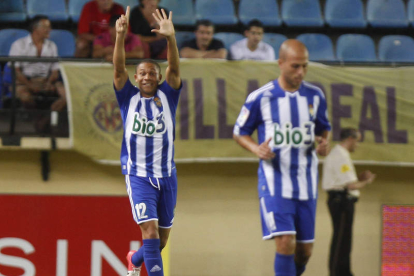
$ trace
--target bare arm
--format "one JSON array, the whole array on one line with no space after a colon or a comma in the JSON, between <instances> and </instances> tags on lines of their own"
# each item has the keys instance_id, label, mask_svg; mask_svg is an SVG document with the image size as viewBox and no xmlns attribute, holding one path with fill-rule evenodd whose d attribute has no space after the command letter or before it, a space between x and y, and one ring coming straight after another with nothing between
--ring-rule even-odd
<instances>
[{"instance_id":1,"label":"bare arm","mask_svg":"<svg viewBox=\"0 0 414 276\"><path fill-rule=\"evenodd\" d=\"M330 150L329 142L330 132L326 130L322 133L322 135L316 137L316 140L318 144L316 148L316 152L320 155L323 156L327 156Z\"/></svg>"},{"instance_id":2,"label":"bare arm","mask_svg":"<svg viewBox=\"0 0 414 276\"><path fill-rule=\"evenodd\" d=\"M172 12L171 10L168 18L163 8L161 11L157 9L153 15L155 19L160 27L160 30L154 29L151 31L163 35L167 40L167 45L168 49L167 54L168 66L166 70L166 81L172 88L177 89L180 87L181 83L179 65L179 56L177 44L175 34L174 26L172 22Z\"/></svg>"},{"instance_id":3,"label":"bare arm","mask_svg":"<svg viewBox=\"0 0 414 276\"><path fill-rule=\"evenodd\" d=\"M80 39L86 40L90 42L94 42L92 41L97 37L93 34L89 33L81 33L83 34L79 34L78 37Z\"/></svg>"},{"instance_id":4,"label":"bare arm","mask_svg":"<svg viewBox=\"0 0 414 276\"><path fill-rule=\"evenodd\" d=\"M205 51L201 50L193 49L189 47L185 47L180 50L181 57L186 58L216 58L225 59L227 55L227 50L223 48L218 50L211 50Z\"/></svg>"},{"instance_id":5,"label":"bare arm","mask_svg":"<svg viewBox=\"0 0 414 276\"><path fill-rule=\"evenodd\" d=\"M213 58L226 59L227 57L227 50L224 48L222 48L217 50L213 50L207 51L207 53L202 57L205 58Z\"/></svg>"},{"instance_id":6,"label":"bare arm","mask_svg":"<svg viewBox=\"0 0 414 276\"><path fill-rule=\"evenodd\" d=\"M358 181L353 182L346 185L349 190L353 190L360 189L367 185L368 184L372 183L376 177L376 175L371 173L370 171L365 171L359 175L358 180Z\"/></svg>"},{"instance_id":7,"label":"bare arm","mask_svg":"<svg viewBox=\"0 0 414 276\"><path fill-rule=\"evenodd\" d=\"M113 52L113 50L114 50L112 46L104 47L101 45L95 45L93 46L93 50L92 57L95 58L100 58L104 57L109 54Z\"/></svg>"},{"instance_id":8,"label":"bare arm","mask_svg":"<svg viewBox=\"0 0 414 276\"><path fill-rule=\"evenodd\" d=\"M274 158L275 156L268 144L270 142L271 138L269 138L261 144L260 145L255 142L251 137L252 136L244 135L233 135L234 140L241 146L254 154L261 159L266 160L268 160Z\"/></svg>"},{"instance_id":9,"label":"bare arm","mask_svg":"<svg viewBox=\"0 0 414 276\"><path fill-rule=\"evenodd\" d=\"M125 65L125 38L127 34L129 21L130 8L128 5L125 15L121 15L121 17L117 20L116 25L116 38L114 52L113 56L114 72L114 83L116 90L121 90L124 86L128 79L128 74Z\"/></svg>"}]
</instances>

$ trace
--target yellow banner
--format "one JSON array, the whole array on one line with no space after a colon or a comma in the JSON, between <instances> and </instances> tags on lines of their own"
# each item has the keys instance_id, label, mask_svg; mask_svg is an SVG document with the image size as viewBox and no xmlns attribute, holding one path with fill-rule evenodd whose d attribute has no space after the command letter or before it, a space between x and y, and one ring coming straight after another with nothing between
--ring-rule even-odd
<instances>
[{"instance_id":1,"label":"yellow banner","mask_svg":"<svg viewBox=\"0 0 414 276\"><path fill-rule=\"evenodd\" d=\"M375 162L384 163L414 164L414 146L409 140L414 134L414 93L412 89L414 85L414 67L386 68L326 66L318 64L310 64L306 80L320 87L326 95L334 142L338 141L340 129L344 127L354 127L360 129L364 139L352 158L363 163ZM175 159L179 161L192 160L240 160L254 156L241 148L232 140L232 129L247 94L273 79L277 78L279 71L277 64L251 61L229 62L210 60L184 60L180 64L183 87L177 112L176 125ZM60 63L70 97L71 136L75 149L99 161L118 162L123 132L122 123L112 84L113 72L112 66L101 64ZM128 66L130 80L134 83L134 66ZM164 73L166 64L161 64Z\"/></svg>"}]
</instances>

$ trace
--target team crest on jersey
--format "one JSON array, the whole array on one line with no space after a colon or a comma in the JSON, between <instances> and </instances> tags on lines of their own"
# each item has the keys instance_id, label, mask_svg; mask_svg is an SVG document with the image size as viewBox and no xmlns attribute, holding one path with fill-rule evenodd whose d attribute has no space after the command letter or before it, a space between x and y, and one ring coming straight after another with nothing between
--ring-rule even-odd
<instances>
[{"instance_id":1,"label":"team crest on jersey","mask_svg":"<svg viewBox=\"0 0 414 276\"><path fill-rule=\"evenodd\" d=\"M157 115L153 120L149 120L149 119L145 117L141 117L139 113L135 111L134 116L134 121L132 127L132 133L143 136L151 137L157 134L161 134L165 133L166 129L166 126L164 117L163 112Z\"/></svg>"},{"instance_id":2,"label":"team crest on jersey","mask_svg":"<svg viewBox=\"0 0 414 276\"><path fill-rule=\"evenodd\" d=\"M313 104L309 104L308 109L309 107L309 112L312 117L314 117L314 109Z\"/></svg>"},{"instance_id":3,"label":"team crest on jersey","mask_svg":"<svg viewBox=\"0 0 414 276\"><path fill-rule=\"evenodd\" d=\"M158 107L162 107L162 103L159 97L154 97L154 101L157 106Z\"/></svg>"},{"instance_id":4,"label":"team crest on jersey","mask_svg":"<svg viewBox=\"0 0 414 276\"><path fill-rule=\"evenodd\" d=\"M292 123L288 122L281 127L278 123L274 123L274 135L273 140L275 148L280 148L286 146L290 147L298 148L302 146L307 146L311 145L314 141L314 126L315 126L313 122L307 122L303 123L301 127L296 127L292 128Z\"/></svg>"}]
</instances>

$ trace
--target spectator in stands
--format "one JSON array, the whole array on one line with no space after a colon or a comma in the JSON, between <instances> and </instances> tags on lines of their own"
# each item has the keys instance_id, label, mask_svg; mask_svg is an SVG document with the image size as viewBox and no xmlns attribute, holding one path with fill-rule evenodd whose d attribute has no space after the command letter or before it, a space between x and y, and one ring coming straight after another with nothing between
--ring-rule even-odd
<instances>
[{"instance_id":1,"label":"spectator in stands","mask_svg":"<svg viewBox=\"0 0 414 276\"><path fill-rule=\"evenodd\" d=\"M230 53L231 59L236 60L264 60L271 61L275 60L275 54L274 50L272 46L262 41L264 32L263 24L258 20L255 19L250 21L244 34L247 37L232 44L230 48Z\"/></svg>"},{"instance_id":2,"label":"spectator in stands","mask_svg":"<svg viewBox=\"0 0 414 276\"><path fill-rule=\"evenodd\" d=\"M24 108L39 108L45 105L44 101L39 103L39 99L53 99L50 108L55 111L61 111L66 105L65 90L60 77L58 63L42 62L15 62L16 80L16 93ZM47 16L39 15L33 18L30 27L31 34L17 40L12 44L9 55L14 56L41 57L58 57L57 47L55 43L48 39L51 31L51 23Z\"/></svg>"},{"instance_id":3,"label":"spectator in stands","mask_svg":"<svg viewBox=\"0 0 414 276\"><path fill-rule=\"evenodd\" d=\"M225 59L227 56L227 51L224 46L223 42L217 39L213 38L214 32L214 27L212 23L208 20L199 20L196 24L196 29L195 34L196 38L183 43L180 53L181 57L186 58L214 58Z\"/></svg>"},{"instance_id":4,"label":"spectator in stands","mask_svg":"<svg viewBox=\"0 0 414 276\"><path fill-rule=\"evenodd\" d=\"M96 37L93 44L93 51L92 58L105 58L107 61L112 62L116 36L116 29L115 25L118 18L120 18L120 15L115 15L111 17L109 24L109 30ZM140 39L134 34L128 33L125 39L125 52L126 58L134 58L139 59L144 57L144 53Z\"/></svg>"},{"instance_id":5,"label":"spectator in stands","mask_svg":"<svg viewBox=\"0 0 414 276\"><path fill-rule=\"evenodd\" d=\"M158 6L160 0L139 0L139 5L132 9L130 17L130 28L133 33L138 35L140 39L143 43L147 43L149 47L148 57L150 57L153 59L167 59L167 43L164 37L159 34L155 32L151 32L152 29L158 29L158 24L152 15L158 9L164 9L167 15L170 12L166 9Z\"/></svg>"},{"instance_id":6,"label":"spectator in stands","mask_svg":"<svg viewBox=\"0 0 414 276\"><path fill-rule=\"evenodd\" d=\"M113 0L92 0L84 5L81 14L78 25L78 37L76 45L76 51L75 56L85 58L91 56L92 43L97 36L108 30L108 23L110 19L113 15L119 15L124 14L124 10L122 6L116 3L113 3Z\"/></svg>"}]
</instances>

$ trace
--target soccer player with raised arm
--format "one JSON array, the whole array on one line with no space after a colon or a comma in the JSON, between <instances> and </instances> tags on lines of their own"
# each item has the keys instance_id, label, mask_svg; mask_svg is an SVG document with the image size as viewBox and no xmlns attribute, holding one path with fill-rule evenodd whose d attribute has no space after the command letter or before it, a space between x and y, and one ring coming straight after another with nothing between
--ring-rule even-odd
<instances>
[{"instance_id":1,"label":"soccer player with raised arm","mask_svg":"<svg viewBox=\"0 0 414 276\"><path fill-rule=\"evenodd\" d=\"M263 239L275 239L276 245L276 253L274 265L274 271L277 276L298 276L302 274L311 255L314 238L316 203L317 199L318 163L317 153L325 157L329 150L328 142L330 126L327 116L327 107L324 95L320 89L304 81L308 64L308 52L306 48L300 41L291 39L286 41L281 45L278 62L281 72L279 78L266 84L250 94L242 108L234 129L234 139L244 148L250 151L260 158L260 163L258 171L258 188L263 235ZM258 132L258 144L250 137L256 128ZM315 140L317 144L315 149Z\"/></svg>"},{"instance_id":2,"label":"soccer player with raised arm","mask_svg":"<svg viewBox=\"0 0 414 276\"><path fill-rule=\"evenodd\" d=\"M142 262L145 263L149 276L164 276L161 252L167 242L173 222L177 193L177 180L174 159L175 116L182 83L179 72L179 57L172 18L172 12L167 16L164 10L156 10L153 16L160 28L151 30L167 38L168 55L168 65L166 72L165 81L160 84L162 77L159 64L152 60L144 60L137 65L134 79L138 86L134 86L130 81L125 65L125 55L124 42L127 35L130 10L128 6L126 14L121 16L116 23L116 39L113 58L114 68L114 87L120 108L124 126L124 135L122 144L121 159L122 171L125 176L127 189L134 219L141 229L143 241L143 246L137 251L130 251L127 256L128 264L128 276L139 276Z\"/></svg>"}]
</instances>

